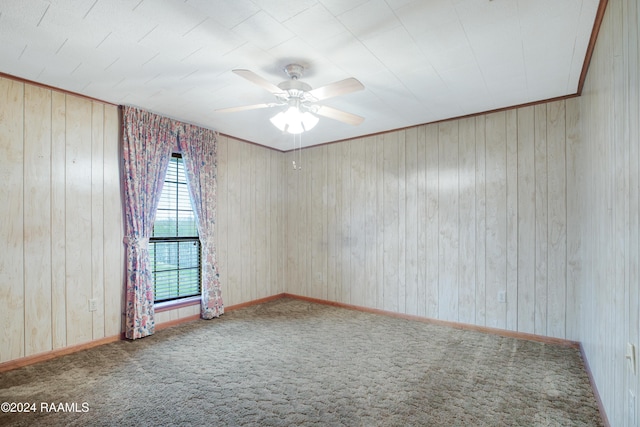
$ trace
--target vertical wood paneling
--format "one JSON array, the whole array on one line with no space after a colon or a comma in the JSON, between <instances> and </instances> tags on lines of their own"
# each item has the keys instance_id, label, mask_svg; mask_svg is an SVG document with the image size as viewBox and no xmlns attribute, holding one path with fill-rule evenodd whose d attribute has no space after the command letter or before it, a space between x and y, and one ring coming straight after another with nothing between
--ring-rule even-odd
<instances>
[{"instance_id":1,"label":"vertical wood paneling","mask_svg":"<svg viewBox=\"0 0 640 427\"><path fill-rule=\"evenodd\" d=\"M612 232L609 237L611 250L609 254L609 259L615 283L614 291L609 293L610 299L610 323L615 325L622 330L622 334L609 334L608 339L608 348L625 349L628 325L625 321L625 310L616 309L619 301L625 301L625 295L628 291L628 262L626 258L628 238L614 238L614 236L626 236L629 231L628 212L628 189L629 167L627 163L629 143L625 128L628 128L628 122L620 121L619 117L628 117L628 91L624 91L617 96L612 96L613 117L611 135L611 167L614 172L611 176L612 182L610 190L612 195ZM625 68L623 33L628 30L623 6L625 1L613 3L610 10L613 20L624 23L614 28L613 37L613 51L614 57L613 78L615 82L628 82L628 78ZM623 389L625 381L626 370L612 368L613 384L614 389ZM623 413L626 402L622 399L613 399L613 413Z\"/></svg>"},{"instance_id":2,"label":"vertical wood paneling","mask_svg":"<svg viewBox=\"0 0 640 427\"><path fill-rule=\"evenodd\" d=\"M638 178L640 163L640 59L638 31L639 10L636 0L609 0L581 97L566 103L566 154L567 162L566 185L566 249L568 254L566 299L569 315L566 323L567 335L581 341L610 425L621 426L638 426L639 375L625 366L626 342L638 347L640 340L639 311L638 246L640 239ZM636 396L635 411L629 405L630 391ZM550 262L550 286L553 268Z\"/></svg>"},{"instance_id":3,"label":"vertical wood paneling","mask_svg":"<svg viewBox=\"0 0 640 427\"><path fill-rule=\"evenodd\" d=\"M357 305L519 331L566 337L566 320L571 314L566 299L567 254L566 235L567 213L567 159L565 154L566 100L551 105L541 105L418 127L303 150L309 178L289 177L287 197L300 200L288 205L296 208L297 218L287 217L287 227L298 232L308 231L309 239L299 239L287 250L289 275L298 274L305 284L287 286L288 291L312 296L323 295L315 286L323 286L328 299ZM321 175L326 171L327 214L322 213L324 200ZM555 290L551 292L546 268L553 262ZM326 268L322 260L323 227L326 227ZM327 284L320 282L316 274L319 266L326 270ZM548 327L552 312L558 320ZM498 302L500 293L505 293L505 302ZM310 179L313 185L303 184L303 179Z\"/></svg>"},{"instance_id":4,"label":"vertical wood paneling","mask_svg":"<svg viewBox=\"0 0 640 427\"><path fill-rule=\"evenodd\" d=\"M580 107L576 98L566 102L566 175L567 196L566 200L567 218L567 275L566 279L567 287L567 339L578 340L580 325L579 316L580 306L579 302L580 292L580 284L584 279L584 264L580 221L570 220L584 215L586 203L579 190L584 184L586 171L581 165L584 154L584 149L580 136Z\"/></svg>"},{"instance_id":5,"label":"vertical wood paneling","mask_svg":"<svg viewBox=\"0 0 640 427\"><path fill-rule=\"evenodd\" d=\"M397 278L398 282L397 289L397 311L402 312L406 312L406 250L408 242L406 240L406 200L407 196L406 165L406 131L403 130L398 133L398 142L397 146L398 150L398 186L397 190L398 198L398 224L397 237L398 259Z\"/></svg>"},{"instance_id":6,"label":"vertical wood paneling","mask_svg":"<svg viewBox=\"0 0 640 427\"><path fill-rule=\"evenodd\" d=\"M518 175L517 167L518 165L518 144L517 137L518 133L517 122L517 110L508 110L506 114L506 216L507 225L506 258L506 329L511 330L518 330L518 273L517 269L518 255ZM564 263L564 257L560 260Z\"/></svg>"},{"instance_id":7,"label":"vertical wood paneling","mask_svg":"<svg viewBox=\"0 0 640 427\"><path fill-rule=\"evenodd\" d=\"M66 95L55 91L52 94L52 116L51 155L51 262L52 266L51 283L52 315L52 328L53 348L58 349L67 346L66 317L66 274L65 270L66 262L66 207L65 203L66 181L65 176L66 152L65 148L66 126ZM119 202L114 207L120 207L120 183L119 175L110 175L111 179L117 182L116 194ZM118 258L113 271L115 278L118 271L123 271L122 258ZM121 301L117 300L117 310L121 311ZM123 211L119 210L116 214L121 218ZM116 285L122 289L122 280ZM113 255L108 250L106 254ZM119 156L115 158L119 161Z\"/></svg>"},{"instance_id":8,"label":"vertical wood paneling","mask_svg":"<svg viewBox=\"0 0 640 427\"><path fill-rule=\"evenodd\" d=\"M475 202L476 192L476 170L475 117L459 121L459 158L458 162L459 176L459 257L459 312L458 321L472 325L475 321L476 297L476 270L475 266L476 248L476 206Z\"/></svg>"},{"instance_id":9,"label":"vertical wood paneling","mask_svg":"<svg viewBox=\"0 0 640 427\"><path fill-rule=\"evenodd\" d=\"M218 247L218 257L224 303L228 306L238 304L284 292L286 283L296 286L305 282L297 277L308 270L297 269L298 258L292 256L305 237L300 232L306 223L297 220L305 215L307 201L291 196L302 189L300 181L290 178L301 172L292 170L290 157L269 149L246 143L221 135L218 140L218 214L216 228ZM287 271L283 268L285 264L291 266ZM285 188L285 174L287 178Z\"/></svg>"},{"instance_id":10,"label":"vertical wood paneling","mask_svg":"<svg viewBox=\"0 0 640 427\"><path fill-rule=\"evenodd\" d=\"M612 231L614 213L611 199L614 195L611 176L615 176L608 147L612 143L613 132L614 76L614 50L612 34L623 25L619 18L615 19L611 9L614 2L610 2L604 18L584 90L584 98L581 103L584 113L582 117L583 149L587 154L584 159L585 185L577 189L586 200L584 215L576 218L580 223L582 233L586 266L583 284L586 288L580 290L583 310L581 314L580 335L585 342L584 348L611 425L631 425L630 420L615 412L615 399L626 400L626 390L615 386L617 366L612 361L621 359L621 349L617 349L610 340L619 326L613 321L615 308L611 304L611 297L620 286L609 266L612 260L608 258L612 248L608 244ZM613 236L615 240L623 236Z\"/></svg>"},{"instance_id":11,"label":"vertical wood paneling","mask_svg":"<svg viewBox=\"0 0 640 427\"><path fill-rule=\"evenodd\" d=\"M383 135L383 207L382 217L383 225L383 281L384 281L382 306L384 310L398 311L399 304L398 299L399 240L399 201L398 186L399 176L398 141L398 133L390 133Z\"/></svg>"},{"instance_id":12,"label":"vertical wood paneling","mask_svg":"<svg viewBox=\"0 0 640 427\"><path fill-rule=\"evenodd\" d=\"M50 203L51 189L50 182L51 160L51 91L26 84L24 95L25 104L24 113L24 242L23 255L25 259L24 267L25 335L25 354L35 354L52 350L51 257L51 216Z\"/></svg>"},{"instance_id":13,"label":"vertical wood paneling","mask_svg":"<svg viewBox=\"0 0 640 427\"><path fill-rule=\"evenodd\" d=\"M314 186L320 186L320 179L317 175L321 166L322 156L318 148L312 148L308 156L306 154L304 159L313 157L316 151L320 162L310 162L304 161L299 179L301 180L304 187L303 191L313 196L305 197L300 199L303 218L302 223L298 225L298 230L300 237L304 259L301 270L301 282L300 284L303 294L316 297L315 277L317 278L316 269L319 263L320 251L318 246L322 244L322 227L321 212L315 212L314 209L318 202L318 198L322 200L320 195L315 190Z\"/></svg>"},{"instance_id":14,"label":"vertical wood paneling","mask_svg":"<svg viewBox=\"0 0 640 427\"><path fill-rule=\"evenodd\" d=\"M301 286L305 295L310 295L315 294L313 287L313 278L314 252L312 248L316 247L317 241L313 241L314 237L314 228L317 230L318 227L314 227L313 217L318 215L313 210L314 202L319 195L313 192L313 182L315 173L321 166L321 164L306 161L307 157L306 152L305 155L301 155L302 170L300 176L304 186L304 192L313 196L309 197L301 198L303 217L303 223L299 226L300 237L304 247L307 248L302 255L305 259L301 273L302 277L302 281ZM315 146L313 150L318 150Z\"/></svg>"},{"instance_id":15,"label":"vertical wood paneling","mask_svg":"<svg viewBox=\"0 0 640 427\"><path fill-rule=\"evenodd\" d=\"M256 205L254 210L256 215L255 222L255 231L254 236L255 240L254 265L255 274L253 278L256 288L256 298L263 298L271 295L270 282L270 271L269 246L270 212L271 212L269 200L274 183L270 182L269 165L269 152L262 147L254 146L253 155L257 160L256 165L256 176L255 187Z\"/></svg>"},{"instance_id":16,"label":"vertical wood paneling","mask_svg":"<svg viewBox=\"0 0 640 427\"><path fill-rule=\"evenodd\" d=\"M287 180L284 179L285 163L285 157L280 153L274 150L270 152L270 172L273 185L271 196L269 200L271 212L270 227L271 232L269 253L271 254L271 287L276 294L284 292L286 288L286 269L284 268L286 264L286 248L283 224L287 223L285 214L287 205L286 192L283 186Z\"/></svg>"},{"instance_id":17,"label":"vertical wood paneling","mask_svg":"<svg viewBox=\"0 0 640 427\"><path fill-rule=\"evenodd\" d=\"M277 271L272 269L273 260L278 258L275 256L270 256L274 231L277 231L277 223L274 216L277 214L271 201L277 196L278 188L278 181L273 176L273 169L271 151L264 150L261 154L264 158L264 169L262 173L265 184L264 193L262 201L262 214L259 222L263 228L264 237L263 246L260 254L261 262L264 266L265 277L258 277L257 282L260 290L259 293L263 297L269 296L275 291L276 287L274 277ZM277 248L274 255L278 253Z\"/></svg>"},{"instance_id":18,"label":"vertical wood paneling","mask_svg":"<svg viewBox=\"0 0 640 427\"><path fill-rule=\"evenodd\" d=\"M91 106L92 111L91 124L91 270L91 280L92 288L90 297L97 300L97 310L92 313L92 339L104 338L105 317L104 298L104 230L104 151L104 104L92 101Z\"/></svg>"},{"instance_id":19,"label":"vertical wood paneling","mask_svg":"<svg viewBox=\"0 0 640 427\"><path fill-rule=\"evenodd\" d=\"M640 343L640 276L639 272L640 256L640 198L633 196L640 194L640 118L640 94L640 33L639 29L640 21L640 8L637 1L626 1L623 15L627 18L626 30L627 34L624 39L627 43L626 47L627 65L626 69L629 81L627 93L628 108L626 117L630 118L625 121L628 127L629 152L628 156L629 180L629 202L628 209L629 215L628 252L625 258L629 260L628 294L625 299L628 302L624 321L628 328L626 339L632 343ZM640 391L640 380L628 369L626 375L626 388L638 396ZM625 407L625 413L631 413L631 408Z\"/></svg>"},{"instance_id":20,"label":"vertical wood paneling","mask_svg":"<svg viewBox=\"0 0 640 427\"><path fill-rule=\"evenodd\" d=\"M416 128L417 148L416 162L417 186L417 216L416 220L417 236L417 258L418 262L417 277L417 315L427 317L427 288L428 284L427 267L427 255L429 251L427 237L427 191L426 168L427 151L426 136L426 126L420 126Z\"/></svg>"},{"instance_id":21,"label":"vertical wood paneling","mask_svg":"<svg viewBox=\"0 0 640 427\"><path fill-rule=\"evenodd\" d=\"M365 226L365 230L364 243L366 252L365 256L364 289L365 294L364 296L363 305L369 307L376 307L377 279L378 249L377 220L377 179L378 175L377 166L377 147L373 138L368 138L363 141L365 148L365 202L364 206Z\"/></svg>"},{"instance_id":22,"label":"vertical wood paneling","mask_svg":"<svg viewBox=\"0 0 640 427\"><path fill-rule=\"evenodd\" d=\"M268 251L270 255L270 274L271 288L274 294L284 293L285 287L284 271L285 272L283 257L286 253L284 244L282 224L284 220L284 212L285 200L283 190L283 182L282 175L284 168L283 156L278 152L271 150L269 154L270 161L269 168L271 187L271 191L269 201L270 217L269 222L270 238Z\"/></svg>"},{"instance_id":23,"label":"vertical wood paneling","mask_svg":"<svg viewBox=\"0 0 640 427\"><path fill-rule=\"evenodd\" d=\"M122 309L124 305L124 276L123 213L120 186L120 154L119 132L120 126L118 110L116 106L104 105L103 185L104 197L104 221L102 233L104 245L104 291L104 336L109 337L117 335L123 330L122 317Z\"/></svg>"},{"instance_id":24,"label":"vertical wood paneling","mask_svg":"<svg viewBox=\"0 0 640 427\"><path fill-rule=\"evenodd\" d=\"M341 144L336 146L336 150L333 157L334 162L335 184L335 202L333 215L335 221L334 225L335 271L335 280L334 285L330 287L329 297L334 301L343 301L343 285L347 288L347 283L343 283L349 266L348 261L344 259L345 247L348 243L348 230L345 226L345 211L349 206L344 207L346 198L344 186L346 182L344 162L348 157L348 144ZM347 146L347 152L345 153L345 146Z\"/></svg>"},{"instance_id":25,"label":"vertical wood paneling","mask_svg":"<svg viewBox=\"0 0 640 427\"><path fill-rule=\"evenodd\" d=\"M340 263L338 281L339 285L337 295L340 301L351 303L351 286L352 282L351 271L351 247L353 243L352 236L351 210L352 194L350 191L351 183L351 153L352 143L350 142L341 145L341 160L339 163L341 171L339 186L341 199L339 204L341 241L339 255Z\"/></svg>"},{"instance_id":26,"label":"vertical wood paneling","mask_svg":"<svg viewBox=\"0 0 640 427\"><path fill-rule=\"evenodd\" d=\"M365 143L363 139L357 139L351 143L351 165L350 186L349 191L351 195L352 205L350 221L352 225L350 228L351 232L350 245L351 273L350 275L351 291L350 299L352 304L360 305L364 305L367 298L367 289L368 285L365 279L366 248L365 243L365 218L366 194L365 185L366 181L365 148Z\"/></svg>"},{"instance_id":27,"label":"vertical wood paneling","mask_svg":"<svg viewBox=\"0 0 640 427\"><path fill-rule=\"evenodd\" d=\"M376 209L377 219L376 224L378 249L377 250L376 288L376 308L382 309L385 304L385 288L384 261L385 254L384 241L384 231L385 227L382 214L385 200L383 181L380 177L384 177L385 172L384 149L385 135L378 135L375 139L377 156L376 161L376 168L378 172L377 183L376 188L377 192L376 203Z\"/></svg>"},{"instance_id":28,"label":"vertical wood paneling","mask_svg":"<svg viewBox=\"0 0 640 427\"><path fill-rule=\"evenodd\" d=\"M243 258L243 278L242 287L247 290L246 295L251 300L258 299L256 279L257 261L258 239L250 239L251 236L259 237L259 233L257 223L257 215L256 211L258 204L259 195L257 189L257 171L261 160L255 155L257 148L254 144L246 146L244 159L250 167L245 172L246 182L242 206L246 209L244 217L249 230L249 234L244 234L242 238L245 256Z\"/></svg>"},{"instance_id":29,"label":"vertical wood paneling","mask_svg":"<svg viewBox=\"0 0 640 427\"><path fill-rule=\"evenodd\" d=\"M277 272L277 285L278 293L286 292L288 285L287 252L286 239L286 231L288 208L288 197L286 185L286 157L277 152L273 152L271 157L276 159L274 165L276 169L273 173L277 176L278 188L277 199L272 199L272 203L275 207L277 214L276 220L277 224L277 229L273 232L277 233L277 239L273 240L273 245L277 245L273 252L277 254L274 261Z\"/></svg>"},{"instance_id":30,"label":"vertical wood paneling","mask_svg":"<svg viewBox=\"0 0 640 427\"><path fill-rule=\"evenodd\" d=\"M439 169L438 165L439 159L438 128L437 124L426 126L426 163L425 167L426 171L426 239L427 243L426 264L426 313L427 317L438 318L439 314L439 265L439 216L438 212L439 180Z\"/></svg>"},{"instance_id":31,"label":"vertical wood paneling","mask_svg":"<svg viewBox=\"0 0 640 427\"><path fill-rule=\"evenodd\" d=\"M322 292L322 265L323 227L326 222L323 217L322 176L322 171L324 164L324 147L314 147L309 154L309 157L320 159L320 162L305 162L304 169L304 173L307 177L307 190L314 196L305 198L305 210L307 217L306 223L307 227L305 231L305 246L309 248L309 256L305 270L306 276L303 280L303 283L306 287L305 294L313 297L318 298Z\"/></svg>"},{"instance_id":32,"label":"vertical wood paneling","mask_svg":"<svg viewBox=\"0 0 640 427\"><path fill-rule=\"evenodd\" d=\"M92 295L92 268L91 243L92 229L91 216L92 212L91 205L92 178L91 171L92 162L91 155L91 123L91 101L67 95L66 120L66 188L65 193L66 215L66 266L67 346L87 342L92 339L92 315L88 308L88 302Z\"/></svg>"},{"instance_id":33,"label":"vertical wood paneling","mask_svg":"<svg viewBox=\"0 0 640 427\"><path fill-rule=\"evenodd\" d=\"M338 221L338 204L340 200L337 176L338 171L336 166L338 155L337 149L339 148L339 144L332 144L327 147L327 205L327 250L328 254L327 273L326 298L331 301L338 301L336 286L338 279L338 268L339 262L338 257L338 253L340 242L340 237ZM291 197L298 197L292 194ZM289 264L286 269L290 269Z\"/></svg>"},{"instance_id":34,"label":"vertical wood paneling","mask_svg":"<svg viewBox=\"0 0 640 427\"><path fill-rule=\"evenodd\" d=\"M11 314L2 347L9 355L6 360L32 355L120 333L123 289L122 218L119 166L119 124L117 108L39 87L1 79L4 97L1 148L10 151L1 157L10 163L2 166L2 172L12 172L10 177L1 176L11 188L20 190L6 195L7 202L3 207L11 209L11 233L2 238L9 243L2 256L11 256L13 266L20 268L21 274L7 281L3 276L0 294L0 313ZM90 313L88 303L91 297L98 299L98 311ZM15 283L22 293L14 295L9 283ZM5 123L12 123L21 132L10 132ZM11 246L13 237L20 240L20 245ZM1 270L4 274L12 270L3 266ZM10 301L4 301L4 295L10 296Z\"/></svg>"},{"instance_id":35,"label":"vertical wood paneling","mask_svg":"<svg viewBox=\"0 0 640 427\"><path fill-rule=\"evenodd\" d=\"M518 329L523 332L534 333L535 329L535 263L536 259L535 246L536 226L535 219L535 203L536 199L535 184L535 156L534 133L534 107L527 107L518 110L518 156L517 163L518 167L517 198L518 206L517 210L518 216L518 261L517 265L518 277L518 292L517 299L518 321ZM513 297L510 296L509 301L513 301Z\"/></svg>"},{"instance_id":36,"label":"vertical wood paneling","mask_svg":"<svg viewBox=\"0 0 640 427\"><path fill-rule=\"evenodd\" d=\"M239 204L233 209L237 212L244 212L244 214L237 215L238 219L236 224L237 228L237 237L239 246L237 253L242 254L240 258L240 270L238 274L240 278L238 285L241 301L247 301L255 299L255 287L252 281L255 269L253 264L254 256L251 237L254 232L253 223L255 212L255 192L252 191L254 158L251 154L254 145L236 143L238 160L250 169L243 168L235 174L239 187Z\"/></svg>"},{"instance_id":37,"label":"vertical wood paneling","mask_svg":"<svg viewBox=\"0 0 640 427\"><path fill-rule=\"evenodd\" d=\"M418 244L420 232L418 225L418 177L419 173L418 152L417 128L416 127L405 130L405 162L406 166L405 175L406 188L405 233L405 285L405 312L414 315L418 315L418 301L420 301L418 294L418 267L419 261Z\"/></svg>"},{"instance_id":38,"label":"vertical wood paneling","mask_svg":"<svg viewBox=\"0 0 640 427\"><path fill-rule=\"evenodd\" d=\"M24 244L24 202L23 198L24 186L24 148L23 144L24 102L24 84L0 77L0 178L2 182L0 197L0 219L0 237L5 249L0 252L0 301L2 308L0 312L0 323L3 327L0 333L0 362L11 360L25 355L25 327L24 320L25 302L23 273L25 265L23 256Z\"/></svg>"},{"instance_id":39,"label":"vertical wood paneling","mask_svg":"<svg viewBox=\"0 0 640 427\"><path fill-rule=\"evenodd\" d=\"M329 231L327 228L327 219L329 215L329 208L327 204L329 189L327 183L327 165L326 161L328 148L325 145L322 149L322 155L323 163L318 165L319 167L318 173L319 179L317 183L319 193L318 197L320 205L319 209L322 222L322 227L320 233L322 244L320 248L319 261L318 265L320 272L320 282L317 291L318 298L326 298L326 294L327 272L329 261L327 254L327 243L329 239Z\"/></svg>"},{"instance_id":40,"label":"vertical wood paneling","mask_svg":"<svg viewBox=\"0 0 640 427\"><path fill-rule=\"evenodd\" d=\"M624 223L624 232L633 235L633 219L637 211L631 211L632 199L628 197L634 186L632 154L634 151L629 140L632 125L627 121L616 124L620 129L621 139L616 138L619 146L618 152L622 154L619 164L624 175L624 188L622 193L618 193L618 196L623 198L623 206L622 219ZM632 239L618 240L620 253L617 261L622 264L624 286L621 290L625 308L619 315L625 330L623 336L616 337L623 347L625 342L636 341L632 331L637 330L638 326L634 325L631 312L638 306L631 303L634 297L634 286L631 278L634 268L632 261L626 261L627 257L631 260L633 249ZM636 394L634 376L629 368L621 373L621 386ZM628 90L622 98L623 108L616 114L626 117L631 109L632 90ZM621 31L620 51L621 55L630 58L629 50L630 40L624 37L625 29L624 27ZM624 81L633 81L623 59L621 66ZM628 402L621 402L615 411L623 411L628 413L630 410ZM629 12L629 6L627 2L622 2L621 12L625 17Z\"/></svg>"},{"instance_id":41,"label":"vertical wood paneling","mask_svg":"<svg viewBox=\"0 0 640 427\"><path fill-rule=\"evenodd\" d=\"M506 169L506 116L504 112L491 114L486 117L486 299L487 303L486 312L486 326L501 328L506 328L506 304L498 302L498 292L506 292L506 276L507 266L506 262L507 250L507 192Z\"/></svg>"},{"instance_id":42,"label":"vertical wood paneling","mask_svg":"<svg viewBox=\"0 0 640 427\"><path fill-rule=\"evenodd\" d=\"M534 133L535 191L536 196L535 209L535 240L536 244L535 257L536 262L535 279L535 306L534 333L545 335L547 331L547 299L548 295L547 286L548 253L547 249L548 227L547 182L547 104L535 105Z\"/></svg>"},{"instance_id":43,"label":"vertical wood paneling","mask_svg":"<svg viewBox=\"0 0 640 427\"><path fill-rule=\"evenodd\" d=\"M555 102L548 104L548 126L547 130L548 140L548 233L548 292L547 335L554 337L565 337L566 331L566 225L566 163L566 147L565 102Z\"/></svg>"},{"instance_id":44,"label":"vertical wood paneling","mask_svg":"<svg viewBox=\"0 0 640 427\"><path fill-rule=\"evenodd\" d=\"M270 180L270 196L268 201L270 213L268 224L270 232L270 238L268 254L270 254L270 275L272 294L278 294L285 291L285 278L284 280L285 265L282 258L285 254L283 223L285 218L284 213L285 200L283 190L283 186L284 180L282 176L284 169L284 165L283 156L278 152L271 150L269 152L270 162L269 166Z\"/></svg>"},{"instance_id":45,"label":"vertical wood paneling","mask_svg":"<svg viewBox=\"0 0 640 427\"><path fill-rule=\"evenodd\" d=\"M227 193L228 211L228 217L227 230L229 238L228 241L228 254L242 254L242 244L240 236L246 233L247 228L242 222L248 215L242 215L242 175L246 168L242 166L246 160L241 157L241 144L237 141L229 139L227 147L227 179L228 189ZM243 295L242 284L242 257L238 256L228 256L227 260L227 286L228 292L227 296L228 300L227 304L233 304L234 301L241 301L248 300L248 295Z\"/></svg>"},{"instance_id":46,"label":"vertical wood paneling","mask_svg":"<svg viewBox=\"0 0 640 427\"><path fill-rule=\"evenodd\" d=\"M486 325L486 304L487 300L486 287L486 196L486 116L477 116L476 121L476 200L476 256L475 260L476 270L476 319L475 323L479 325Z\"/></svg>"},{"instance_id":47,"label":"vertical wood paneling","mask_svg":"<svg viewBox=\"0 0 640 427\"><path fill-rule=\"evenodd\" d=\"M309 286L308 279L308 261L310 254L309 249L308 234L309 221L307 216L309 199L306 197L296 197L294 207L297 214L298 222L291 224L291 229L299 249L306 248L300 252L297 261L297 283L294 284L301 294L306 294ZM292 175L297 182L297 194L308 194L308 190L307 186L308 182L307 175L309 171L306 166L306 161L304 162L295 154L296 169L292 168Z\"/></svg>"},{"instance_id":48,"label":"vertical wood paneling","mask_svg":"<svg viewBox=\"0 0 640 427\"><path fill-rule=\"evenodd\" d=\"M439 319L458 321L459 251L459 220L458 203L459 181L458 152L458 121L440 123L438 139L439 144L438 197L439 231L438 254L438 272L439 282L438 297Z\"/></svg>"},{"instance_id":49,"label":"vertical wood paneling","mask_svg":"<svg viewBox=\"0 0 640 427\"><path fill-rule=\"evenodd\" d=\"M287 284L287 289L293 293L297 293L297 271L296 267L297 261L297 248L292 225L296 223L297 219L297 211L294 204L297 203L297 180L293 179L291 164L292 159L291 155L286 155L285 164L283 168L283 172L286 177L286 210L285 215L286 225L285 242L287 250L286 264Z\"/></svg>"}]
</instances>

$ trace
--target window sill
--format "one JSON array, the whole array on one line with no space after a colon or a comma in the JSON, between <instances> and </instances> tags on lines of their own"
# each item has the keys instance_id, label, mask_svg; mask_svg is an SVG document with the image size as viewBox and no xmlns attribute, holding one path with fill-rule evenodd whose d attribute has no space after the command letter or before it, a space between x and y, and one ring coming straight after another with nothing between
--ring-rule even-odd
<instances>
[{"instance_id":1,"label":"window sill","mask_svg":"<svg viewBox=\"0 0 640 427\"><path fill-rule=\"evenodd\" d=\"M176 309L200 304L201 300L201 296L197 295L197 296L190 297L181 299L158 303L154 304L154 312L160 312L167 311Z\"/></svg>"}]
</instances>

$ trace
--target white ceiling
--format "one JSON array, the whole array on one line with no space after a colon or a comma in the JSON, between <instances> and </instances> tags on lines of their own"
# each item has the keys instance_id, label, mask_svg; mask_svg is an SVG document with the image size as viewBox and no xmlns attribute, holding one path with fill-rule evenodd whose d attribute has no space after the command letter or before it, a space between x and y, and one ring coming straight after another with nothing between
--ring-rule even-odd
<instances>
[{"instance_id":1,"label":"white ceiling","mask_svg":"<svg viewBox=\"0 0 640 427\"><path fill-rule=\"evenodd\" d=\"M598 6L599 0L63 0L1 0L0 5L0 72L117 104L132 105L210 128L228 135L282 150L293 149L293 136L280 133L268 120L279 111L275 108L228 113L214 112L220 108L275 101L272 94L231 72L235 68L249 69L275 84L288 78L281 68L294 61L308 68L302 80L315 88L352 76L364 83L365 90L322 101L326 105L363 116L366 120L356 127L323 117L315 128L301 136L303 147L502 108L576 93Z\"/></svg>"}]
</instances>

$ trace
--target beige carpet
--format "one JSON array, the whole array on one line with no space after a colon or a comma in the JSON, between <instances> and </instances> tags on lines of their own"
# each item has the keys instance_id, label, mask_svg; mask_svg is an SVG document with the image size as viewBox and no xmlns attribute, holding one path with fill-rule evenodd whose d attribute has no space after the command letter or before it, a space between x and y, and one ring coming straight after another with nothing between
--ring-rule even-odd
<instances>
[{"instance_id":1,"label":"beige carpet","mask_svg":"<svg viewBox=\"0 0 640 427\"><path fill-rule=\"evenodd\" d=\"M578 349L569 348L467 331L285 298L256 306L232 311L215 320L195 322L160 331L153 336L132 342L123 341L0 374L0 402L36 403L36 413L0 413L0 425L157 426L168 425L249 426L298 426L596 426L603 425ZM64 403L75 412L41 412L42 402L57 409Z\"/></svg>"}]
</instances>

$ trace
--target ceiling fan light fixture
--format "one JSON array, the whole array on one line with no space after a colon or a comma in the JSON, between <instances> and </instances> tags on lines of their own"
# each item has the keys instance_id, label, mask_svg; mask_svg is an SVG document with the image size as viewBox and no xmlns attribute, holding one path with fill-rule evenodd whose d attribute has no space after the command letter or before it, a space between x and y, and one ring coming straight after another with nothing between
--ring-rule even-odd
<instances>
[{"instance_id":1,"label":"ceiling fan light fixture","mask_svg":"<svg viewBox=\"0 0 640 427\"><path fill-rule=\"evenodd\" d=\"M313 129L319 121L318 117L308 112L301 112L297 106L289 106L286 111L279 112L269 120L273 123L272 124L282 131L292 134L297 134Z\"/></svg>"}]
</instances>

